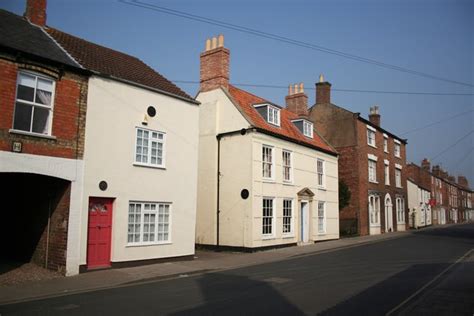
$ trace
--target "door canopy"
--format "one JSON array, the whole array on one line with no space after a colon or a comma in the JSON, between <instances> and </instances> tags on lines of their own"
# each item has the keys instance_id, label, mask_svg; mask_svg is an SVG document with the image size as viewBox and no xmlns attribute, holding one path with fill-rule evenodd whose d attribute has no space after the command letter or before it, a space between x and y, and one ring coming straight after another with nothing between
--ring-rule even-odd
<instances>
[{"instance_id":1,"label":"door canopy","mask_svg":"<svg viewBox=\"0 0 474 316\"><path fill-rule=\"evenodd\" d=\"M309 188L305 188L301 190L297 193L299 199L312 200L314 194Z\"/></svg>"}]
</instances>

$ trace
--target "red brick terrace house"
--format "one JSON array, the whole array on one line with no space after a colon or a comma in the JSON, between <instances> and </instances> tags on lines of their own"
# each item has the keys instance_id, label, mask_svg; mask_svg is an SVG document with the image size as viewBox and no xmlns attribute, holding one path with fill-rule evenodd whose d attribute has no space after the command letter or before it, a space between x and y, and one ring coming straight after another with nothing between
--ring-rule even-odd
<instances>
[{"instance_id":1,"label":"red brick terrace house","mask_svg":"<svg viewBox=\"0 0 474 316\"><path fill-rule=\"evenodd\" d=\"M72 59L44 32L45 14L39 14L36 5L42 1L28 1L28 8L24 18L0 9L0 177L2 185L3 206L1 236L3 241L0 250L2 262L30 262L65 273L70 263L78 257L79 230L78 226L82 189L85 119L89 72L83 69Z\"/></svg>"},{"instance_id":2,"label":"red brick terrace house","mask_svg":"<svg viewBox=\"0 0 474 316\"><path fill-rule=\"evenodd\" d=\"M316 104L310 108L310 117L315 124L316 130L340 153L339 164L339 179L347 184L351 192L350 204L340 211L340 224L341 234L353 234L357 233L361 235L376 234L405 230L407 226L406 148L407 141L382 128L378 105L371 108L368 120L355 113L331 103L331 84L321 76L320 82L316 84Z\"/></svg>"}]
</instances>

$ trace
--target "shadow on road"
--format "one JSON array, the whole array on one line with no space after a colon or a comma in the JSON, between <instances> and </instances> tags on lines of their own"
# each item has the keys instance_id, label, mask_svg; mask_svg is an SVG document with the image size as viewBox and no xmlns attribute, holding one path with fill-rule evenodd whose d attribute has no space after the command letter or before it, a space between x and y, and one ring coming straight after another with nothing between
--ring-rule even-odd
<instances>
[{"instance_id":1,"label":"shadow on road","mask_svg":"<svg viewBox=\"0 0 474 316\"><path fill-rule=\"evenodd\" d=\"M171 315L259 315L263 315L267 314L278 315L304 315L304 313L291 303L272 286L271 280L267 281L254 280L244 276L221 273L214 273L205 275L199 279L199 285L205 301L203 305L187 310L183 310ZM285 281L276 279L276 283Z\"/></svg>"},{"instance_id":2,"label":"shadow on road","mask_svg":"<svg viewBox=\"0 0 474 316\"><path fill-rule=\"evenodd\" d=\"M474 225L470 224L466 224L458 225L446 228L442 227L430 229L425 229L413 232L415 235L444 237L448 237L464 239L469 239L474 242Z\"/></svg>"},{"instance_id":3,"label":"shadow on road","mask_svg":"<svg viewBox=\"0 0 474 316\"><path fill-rule=\"evenodd\" d=\"M320 315L348 315L349 312L352 315L384 315L389 311L395 307L401 302L407 298L407 293L413 294L423 285L427 283L436 275L442 272L451 263L439 263L437 264L424 264L414 265L409 268L398 273L373 286L330 308L321 313ZM384 292L383 296L379 295Z\"/></svg>"}]
</instances>

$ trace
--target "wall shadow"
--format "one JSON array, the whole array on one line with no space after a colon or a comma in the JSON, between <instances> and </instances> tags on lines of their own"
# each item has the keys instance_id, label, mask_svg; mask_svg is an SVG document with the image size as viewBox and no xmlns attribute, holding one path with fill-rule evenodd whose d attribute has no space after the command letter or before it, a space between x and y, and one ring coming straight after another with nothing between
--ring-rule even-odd
<instances>
[{"instance_id":1,"label":"wall shadow","mask_svg":"<svg viewBox=\"0 0 474 316\"><path fill-rule=\"evenodd\" d=\"M240 275L235 275L223 273L212 273L203 275L198 281L202 293L204 297L204 301L203 305L193 308L184 310L171 315L264 315L268 314L277 315L304 315L304 313L291 303L274 288L270 282L256 280Z\"/></svg>"}]
</instances>

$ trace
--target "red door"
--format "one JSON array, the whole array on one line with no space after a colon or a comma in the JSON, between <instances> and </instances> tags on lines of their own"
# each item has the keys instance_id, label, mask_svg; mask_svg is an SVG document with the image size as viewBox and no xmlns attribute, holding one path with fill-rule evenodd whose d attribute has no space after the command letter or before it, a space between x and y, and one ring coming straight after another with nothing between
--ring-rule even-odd
<instances>
[{"instance_id":1,"label":"red door","mask_svg":"<svg viewBox=\"0 0 474 316\"><path fill-rule=\"evenodd\" d=\"M88 237L87 260L87 268L90 269L107 267L111 266L110 258L111 248L112 215L112 207L113 199L105 198L100 198L90 197L89 202Z\"/></svg>"}]
</instances>

